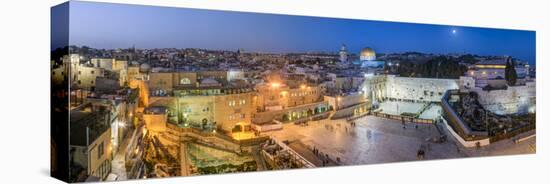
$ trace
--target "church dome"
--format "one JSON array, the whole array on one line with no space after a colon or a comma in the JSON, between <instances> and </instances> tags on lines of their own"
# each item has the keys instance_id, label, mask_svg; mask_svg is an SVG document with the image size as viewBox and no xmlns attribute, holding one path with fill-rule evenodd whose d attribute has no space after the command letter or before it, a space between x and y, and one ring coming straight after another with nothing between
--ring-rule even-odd
<instances>
[{"instance_id":1,"label":"church dome","mask_svg":"<svg viewBox=\"0 0 550 184\"><path fill-rule=\"evenodd\" d=\"M373 49L368 47L364 48L363 48L360 53L360 60L363 61L369 61L376 60L376 55Z\"/></svg>"}]
</instances>

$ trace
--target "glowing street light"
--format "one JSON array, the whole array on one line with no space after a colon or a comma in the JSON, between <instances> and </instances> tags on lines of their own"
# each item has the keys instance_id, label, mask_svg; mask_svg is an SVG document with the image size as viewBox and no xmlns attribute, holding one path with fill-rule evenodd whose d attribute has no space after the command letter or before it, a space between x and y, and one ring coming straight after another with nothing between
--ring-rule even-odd
<instances>
[{"instance_id":1,"label":"glowing street light","mask_svg":"<svg viewBox=\"0 0 550 184\"><path fill-rule=\"evenodd\" d=\"M272 88L276 88L280 87L281 84L277 82L272 82L271 85Z\"/></svg>"}]
</instances>

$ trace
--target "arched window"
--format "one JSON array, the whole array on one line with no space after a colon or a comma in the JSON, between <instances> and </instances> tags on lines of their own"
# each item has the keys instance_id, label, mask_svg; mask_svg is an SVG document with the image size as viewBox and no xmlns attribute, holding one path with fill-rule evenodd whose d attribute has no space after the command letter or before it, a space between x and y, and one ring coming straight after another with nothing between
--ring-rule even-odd
<instances>
[{"instance_id":1,"label":"arched window","mask_svg":"<svg viewBox=\"0 0 550 184\"><path fill-rule=\"evenodd\" d=\"M187 78L183 78L180 80L180 84L183 85L191 84L191 81Z\"/></svg>"}]
</instances>

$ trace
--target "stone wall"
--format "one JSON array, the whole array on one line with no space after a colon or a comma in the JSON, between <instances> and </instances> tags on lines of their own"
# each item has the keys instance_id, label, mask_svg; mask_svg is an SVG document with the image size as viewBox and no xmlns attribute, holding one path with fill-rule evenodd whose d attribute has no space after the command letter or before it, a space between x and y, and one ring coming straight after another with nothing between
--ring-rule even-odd
<instances>
[{"instance_id":1,"label":"stone wall","mask_svg":"<svg viewBox=\"0 0 550 184\"><path fill-rule=\"evenodd\" d=\"M479 96L479 101L482 106L486 109L496 114L502 115L509 114L524 114L531 113L535 112L536 100L536 88L534 82L530 82L525 85L521 86L510 86L506 89L496 90L484 90L480 88L475 88L470 90L476 92Z\"/></svg>"},{"instance_id":2,"label":"stone wall","mask_svg":"<svg viewBox=\"0 0 550 184\"><path fill-rule=\"evenodd\" d=\"M479 96L479 102L484 108L496 114L503 115L520 113L518 114L534 113L536 105L536 83L535 79L531 79L524 81L521 85L513 86L508 86L504 83L503 85L501 80L496 80L491 82L483 81L477 81L470 77L461 77L460 82L460 88L464 91L471 91L476 92ZM479 82L488 83L498 83L505 86L501 89L485 90L481 87L477 87Z\"/></svg>"},{"instance_id":3,"label":"stone wall","mask_svg":"<svg viewBox=\"0 0 550 184\"><path fill-rule=\"evenodd\" d=\"M424 101L435 102L439 102L443 96L446 91L452 89L458 89L458 80L452 79L444 79L422 78L400 77L388 76L387 85L387 97L392 98L406 100Z\"/></svg>"},{"instance_id":4,"label":"stone wall","mask_svg":"<svg viewBox=\"0 0 550 184\"><path fill-rule=\"evenodd\" d=\"M381 80L376 78L370 79L380 81L375 83L367 79L364 88L367 92L372 94L372 90L374 90L376 98L389 98L405 100L431 102L439 102L446 91L452 89L458 89L459 85L459 80L453 79L445 79L423 78L401 77L397 77L393 75L387 75L385 80Z\"/></svg>"},{"instance_id":5,"label":"stone wall","mask_svg":"<svg viewBox=\"0 0 550 184\"><path fill-rule=\"evenodd\" d=\"M455 139L465 147L469 148L473 147L482 146L486 146L490 144L490 138L481 139L479 140L475 140L469 141L465 140L460 136L445 122L445 125L446 127Z\"/></svg>"}]
</instances>

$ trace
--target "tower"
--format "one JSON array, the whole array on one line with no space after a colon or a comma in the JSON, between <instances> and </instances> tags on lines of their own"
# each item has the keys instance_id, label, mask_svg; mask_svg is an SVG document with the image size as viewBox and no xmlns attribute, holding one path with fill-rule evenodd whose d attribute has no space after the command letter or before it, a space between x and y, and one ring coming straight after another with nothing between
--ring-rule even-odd
<instances>
[{"instance_id":1,"label":"tower","mask_svg":"<svg viewBox=\"0 0 550 184\"><path fill-rule=\"evenodd\" d=\"M346 45L344 44L343 43L339 52L340 58L340 62L346 62L347 60L348 55Z\"/></svg>"}]
</instances>

